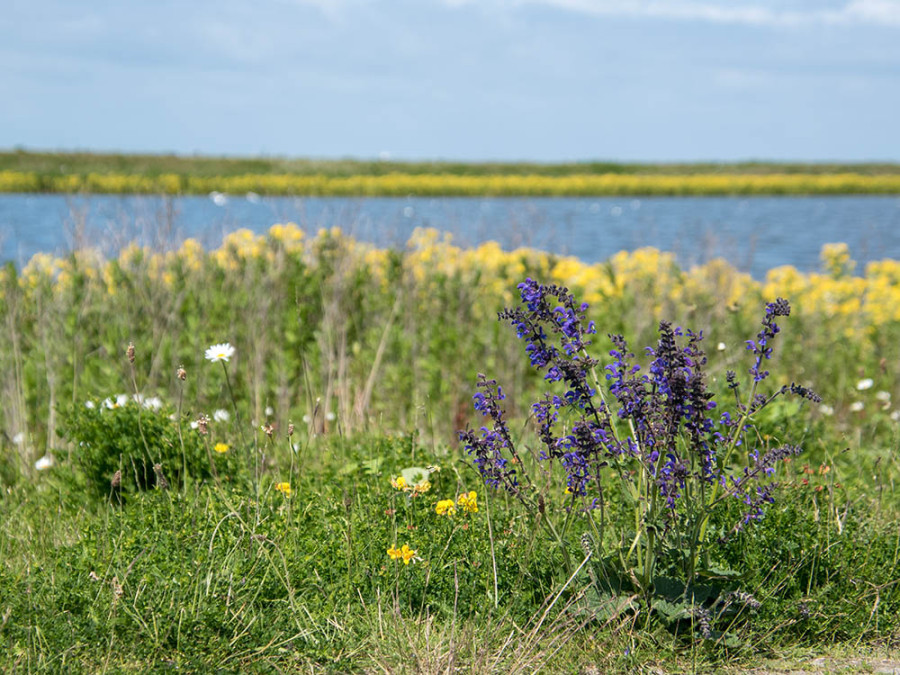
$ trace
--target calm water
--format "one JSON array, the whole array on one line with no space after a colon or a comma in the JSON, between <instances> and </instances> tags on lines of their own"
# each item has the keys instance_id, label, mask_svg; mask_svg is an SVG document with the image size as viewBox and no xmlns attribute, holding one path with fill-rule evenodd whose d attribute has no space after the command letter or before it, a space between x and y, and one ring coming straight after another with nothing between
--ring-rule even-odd
<instances>
[{"instance_id":1,"label":"calm water","mask_svg":"<svg viewBox=\"0 0 900 675\"><path fill-rule=\"evenodd\" d=\"M79 244L98 246L110 254L133 239L155 246L174 246L187 237L195 237L208 247L218 246L224 234L242 227L264 233L273 223L293 221L311 233L322 227L340 226L347 233L382 246L402 246L416 227L429 227L453 233L455 243L466 246L494 239L506 249L525 245L579 257L588 262L603 260L619 250L651 246L674 252L685 266L721 256L759 279L772 267L790 263L805 271L816 269L822 243L846 241L860 266L871 259L900 258L900 197L654 198L313 198L203 197L0 195L0 261L22 265L37 251L64 253Z\"/></svg>"}]
</instances>

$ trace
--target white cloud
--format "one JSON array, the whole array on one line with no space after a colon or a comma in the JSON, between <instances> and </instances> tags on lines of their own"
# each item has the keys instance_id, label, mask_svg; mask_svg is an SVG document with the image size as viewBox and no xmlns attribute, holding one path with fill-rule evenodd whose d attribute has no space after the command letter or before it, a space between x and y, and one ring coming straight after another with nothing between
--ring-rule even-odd
<instances>
[{"instance_id":1,"label":"white cloud","mask_svg":"<svg viewBox=\"0 0 900 675\"><path fill-rule=\"evenodd\" d=\"M843 14L849 18L872 23L887 25L900 26L900 1L896 0L852 0L843 10Z\"/></svg>"},{"instance_id":2,"label":"white cloud","mask_svg":"<svg viewBox=\"0 0 900 675\"><path fill-rule=\"evenodd\" d=\"M820 3L809 3L819 6L815 9L799 8L787 9L770 6L761 0L739 3L710 0L494 0L494 4L499 4L508 8L526 5L544 5L581 13L603 16L618 16L703 21L711 23L780 26L819 24L844 24L861 23L900 27L900 0L853 0L824 10ZM440 0L444 4L451 7L483 4L486 0Z\"/></svg>"}]
</instances>

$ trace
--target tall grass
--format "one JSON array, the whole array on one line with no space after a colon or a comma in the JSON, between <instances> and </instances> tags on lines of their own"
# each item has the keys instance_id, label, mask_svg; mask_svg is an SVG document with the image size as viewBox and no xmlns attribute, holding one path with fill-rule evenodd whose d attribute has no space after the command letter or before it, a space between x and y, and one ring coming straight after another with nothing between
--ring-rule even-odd
<instances>
[{"instance_id":1,"label":"tall grass","mask_svg":"<svg viewBox=\"0 0 900 675\"><path fill-rule=\"evenodd\" d=\"M263 420L268 407L280 427L308 418L312 431L415 430L429 439L447 440L470 419L470 393L477 372L487 369L508 385L513 413L524 414L520 404L532 397L537 380L516 357L517 342L492 317L512 301L516 283L527 275L563 284L588 302L601 332L595 348L606 351L605 333L622 333L632 344L651 343L660 318L704 330L715 349L710 356L715 386L724 387L724 373L739 363L746 338L755 334L755 312L767 298L782 295L791 299L793 338L785 347L783 378L809 386L814 379L828 405L812 415L814 424L843 433L862 420L884 432L893 429L900 352L900 262L878 260L854 277L846 246L825 247L822 273L803 274L790 267L773 270L759 283L720 260L682 270L671 255L646 248L593 265L529 249L506 252L490 242L474 249L460 249L434 231L416 231L404 250L376 249L330 229L310 236L295 226L278 226L262 237L242 230L227 237L220 249L207 252L191 239L176 250L162 252L130 246L113 260L85 248L59 259L39 253L20 272L8 265L0 274L0 361L6 374L2 394L3 426L9 439L23 433L28 441L18 446L25 464L58 447L58 411L65 406L121 392L125 367L116 357L130 341L150 357L142 386L146 396L163 395L172 401L179 391L201 411L231 405L208 387L217 377L200 367L206 346L226 339L238 347L240 368L235 371L238 404L246 419ZM770 413L773 427L791 421L790 407ZM189 376L183 384L173 374L182 364ZM859 380L872 379L870 388L856 389Z\"/></svg>"}]
</instances>

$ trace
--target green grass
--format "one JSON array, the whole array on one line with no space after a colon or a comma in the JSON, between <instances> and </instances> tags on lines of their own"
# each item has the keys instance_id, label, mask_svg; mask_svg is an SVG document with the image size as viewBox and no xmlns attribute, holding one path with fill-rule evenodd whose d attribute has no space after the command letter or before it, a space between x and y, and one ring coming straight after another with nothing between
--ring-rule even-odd
<instances>
[{"instance_id":1,"label":"green grass","mask_svg":"<svg viewBox=\"0 0 900 675\"><path fill-rule=\"evenodd\" d=\"M522 448L540 445L524 420L543 383L530 371L514 334L494 320L503 303L485 284L502 291L516 283L474 268L445 273L395 250L386 257L384 280L340 241L324 235L294 257L278 247L223 260L186 256L165 279L150 256L132 250L100 273L73 254L65 282L8 270L0 302L0 671L101 672L209 671L422 672L742 672L766 662L774 669L825 661L858 670L896 656L900 642L899 427L874 392L898 393L900 326L887 321L874 333L845 315L826 317L802 308L784 322L772 368L773 387L795 381L814 386L836 410L833 416L787 399L757 419L760 444L800 443L805 453L779 469L780 493L764 520L738 534L729 534L743 507L731 502L712 525L721 538L697 595L707 594L717 632L705 639L674 604L649 607L626 586L609 583L619 541L603 538L587 562L581 536L592 528L567 496L560 473L542 474L528 453L524 459L545 505L542 515L529 514L504 493L488 491L455 440L454 430L483 423L470 409L476 371L500 379ZM596 356L610 347L603 333L623 331L635 347L652 341L659 314L707 332L709 355L710 382L723 401L727 369L746 371L742 341L758 331L759 307L723 308L714 293L692 295L690 307L667 299L634 275L618 297L605 298L590 310L598 325ZM134 405L88 414L84 404L123 392L162 398L159 412ZM390 484L405 468L436 466L429 491L413 499ZM435 502L477 490L479 512L440 517ZM238 348L227 369L203 359L204 347L228 339ZM713 596L734 591L753 594L760 607L713 604ZM229 420L209 422L209 436L199 437L189 423L220 408L231 412ZM578 571L569 575L560 548L541 528L541 518L553 523ZM389 557L387 548L408 544L420 559L408 565ZM608 518L620 523L630 515L625 504L610 499ZM47 451L55 457L54 468L37 472L33 462ZM516 274L540 276L540 264L524 261ZM125 355L129 341L137 346L133 369ZM872 389L856 389L862 377L876 379ZM290 498L275 486L290 482Z\"/></svg>"},{"instance_id":2,"label":"green grass","mask_svg":"<svg viewBox=\"0 0 900 675\"><path fill-rule=\"evenodd\" d=\"M425 448L416 438L378 436L349 439L322 437L305 441L294 459L293 495L288 499L267 484L258 496L245 486L194 485L129 494L124 504L91 499L67 463L5 490L0 502L3 526L0 532L0 669L87 672L180 669L237 672L309 668L345 672L415 670L438 673L452 667L481 672L545 670L549 672L624 672L660 663L666 673L748 666L765 657L828 653L839 645L855 654L894 643L900 635L897 532L893 513L873 512L865 502L847 500L839 491L790 490L762 523L722 547L722 561L746 570L737 584L762 602L760 610L743 612L728 623L729 641L704 640L629 611L615 612L591 599L591 579L584 573L568 581L557 554L516 507L499 495L485 495L474 472L449 448ZM413 502L392 488L388 479L410 463L440 462L431 492ZM434 514L433 499L476 487L483 502L478 513L442 518ZM407 566L387 558L388 545L409 541L422 559ZM270 448L272 480L291 475L289 450Z\"/></svg>"}]
</instances>

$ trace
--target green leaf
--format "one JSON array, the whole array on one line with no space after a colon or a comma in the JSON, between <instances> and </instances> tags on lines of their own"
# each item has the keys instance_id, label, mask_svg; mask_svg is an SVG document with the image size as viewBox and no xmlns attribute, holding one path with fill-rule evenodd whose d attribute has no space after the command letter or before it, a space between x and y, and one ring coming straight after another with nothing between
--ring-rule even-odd
<instances>
[{"instance_id":1,"label":"green leaf","mask_svg":"<svg viewBox=\"0 0 900 675\"><path fill-rule=\"evenodd\" d=\"M698 570L696 575L709 579L734 579L742 577L742 573L729 568L718 567L713 565L705 569Z\"/></svg>"},{"instance_id":2,"label":"green leaf","mask_svg":"<svg viewBox=\"0 0 900 675\"><path fill-rule=\"evenodd\" d=\"M691 616L691 604L684 602L672 602L662 599L656 599L651 604L652 609L668 622L673 622L688 618Z\"/></svg>"},{"instance_id":3,"label":"green leaf","mask_svg":"<svg viewBox=\"0 0 900 675\"><path fill-rule=\"evenodd\" d=\"M379 475L381 466L385 458L379 457L362 462L361 465L363 472L371 476Z\"/></svg>"},{"instance_id":4,"label":"green leaf","mask_svg":"<svg viewBox=\"0 0 900 675\"><path fill-rule=\"evenodd\" d=\"M351 461L341 467L338 471L338 475L344 476L352 474L358 472L360 467L359 463Z\"/></svg>"}]
</instances>

